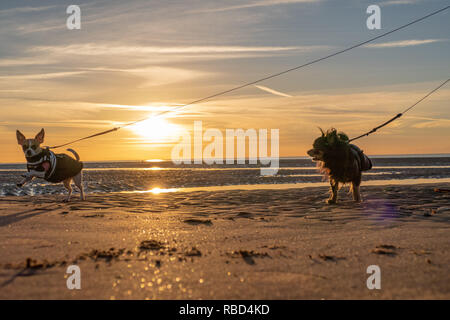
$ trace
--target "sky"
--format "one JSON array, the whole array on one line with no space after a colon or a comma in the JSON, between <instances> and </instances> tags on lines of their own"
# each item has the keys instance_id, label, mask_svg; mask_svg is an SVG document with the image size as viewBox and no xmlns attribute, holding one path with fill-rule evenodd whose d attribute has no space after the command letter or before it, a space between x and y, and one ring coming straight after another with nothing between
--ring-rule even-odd
<instances>
[{"instance_id":1,"label":"sky","mask_svg":"<svg viewBox=\"0 0 450 320\"><path fill-rule=\"evenodd\" d=\"M0 8L0 142L4 149L0 157L1 163L24 162L23 154L16 140L16 129L20 129L28 138L34 137L42 127L47 131L44 145L60 144L151 115L307 62L375 36L448 5L448 0L387 0L383 1L337 0L232 0L122 1L112 0L92 1L70 0L46 1L1 0ZM406 108L450 76L450 9L431 18L365 46L308 67L169 114L161 120L153 120L71 146L87 161L169 159L181 132L192 131L194 121L203 121L203 128L232 129L280 129L280 156L304 156L321 129L334 127L352 137L368 131ZM369 155L450 153L450 84L397 120L374 135L358 140L357 144ZM81 7L81 30L68 30L66 7L75 3ZM366 9L372 3L381 7L381 30L368 30Z\"/></svg>"}]
</instances>

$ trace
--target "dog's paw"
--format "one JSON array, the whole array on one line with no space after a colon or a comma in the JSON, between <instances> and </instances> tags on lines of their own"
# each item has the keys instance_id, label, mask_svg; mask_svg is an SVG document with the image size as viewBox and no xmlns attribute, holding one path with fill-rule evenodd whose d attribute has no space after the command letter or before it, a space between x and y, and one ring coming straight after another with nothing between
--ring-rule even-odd
<instances>
[{"instance_id":1,"label":"dog's paw","mask_svg":"<svg viewBox=\"0 0 450 320\"><path fill-rule=\"evenodd\" d=\"M328 204L336 204L337 202L337 200L335 199L329 199L325 202Z\"/></svg>"}]
</instances>

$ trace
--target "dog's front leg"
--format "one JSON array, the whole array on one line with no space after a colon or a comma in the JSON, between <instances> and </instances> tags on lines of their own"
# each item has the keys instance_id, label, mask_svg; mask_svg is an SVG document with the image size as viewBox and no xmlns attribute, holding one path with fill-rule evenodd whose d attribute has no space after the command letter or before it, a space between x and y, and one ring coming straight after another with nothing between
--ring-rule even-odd
<instances>
[{"instance_id":1,"label":"dog's front leg","mask_svg":"<svg viewBox=\"0 0 450 320\"><path fill-rule=\"evenodd\" d=\"M18 187L22 187L26 185L28 183L35 179L35 176L27 175L26 175L23 180L19 183L17 185Z\"/></svg>"},{"instance_id":2,"label":"dog's front leg","mask_svg":"<svg viewBox=\"0 0 450 320\"><path fill-rule=\"evenodd\" d=\"M335 180L330 180L330 186L331 184L330 193L330 197L327 201L328 204L335 204L337 201L338 186L338 182L334 181Z\"/></svg>"},{"instance_id":3,"label":"dog's front leg","mask_svg":"<svg viewBox=\"0 0 450 320\"><path fill-rule=\"evenodd\" d=\"M46 172L44 171L38 171L32 170L22 175L26 178L31 177L35 177L44 179L46 174Z\"/></svg>"},{"instance_id":4,"label":"dog's front leg","mask_svg":"<svg viewBox=\"0 0 450 320\"><path fill-rule=\"evenodd\" d=\"M32 170L22 175L25 178L18 184L17 185L18 187L22 187L26 184L30 182L36 178L36 177L40 178L44 178L45 176L45 171L44 173Z\"/></svg>"}]
</instances>

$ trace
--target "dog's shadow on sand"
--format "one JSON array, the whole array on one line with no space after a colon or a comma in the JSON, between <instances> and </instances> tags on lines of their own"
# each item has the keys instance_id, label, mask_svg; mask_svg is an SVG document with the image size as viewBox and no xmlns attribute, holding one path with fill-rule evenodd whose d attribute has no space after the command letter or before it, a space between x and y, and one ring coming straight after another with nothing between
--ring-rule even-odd
<instances>
[{"instance_id":1,"label":"dog's shadow on sand","mask_svg":"<svg viewBox=\"0 0 450 320\"><path fill-rule=\"evenodd\" d=\"M22 220L36 216L41 214L50 212L58 209L59 208L56 204L51 204L44 207L34 208L36 209L31 209L20 212L14 213L8 215L2 216L4 215L0 216L0 227L3 227L11 224L16 223Z\"/></svg>"}]
</instances>

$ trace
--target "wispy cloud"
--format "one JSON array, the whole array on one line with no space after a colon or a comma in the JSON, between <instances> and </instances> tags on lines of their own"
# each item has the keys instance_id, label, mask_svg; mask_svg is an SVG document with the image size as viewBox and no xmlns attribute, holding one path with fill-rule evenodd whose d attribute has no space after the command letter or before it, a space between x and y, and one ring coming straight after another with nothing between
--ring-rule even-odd
<instances>
[{"instance_id":1,"label":"wispy cloud","mask_svg":"<svg viewBox=\"0 0 450 320\"><path fill-rule=\"evenodd\" d=\"M10 59L6 59L0 60L0 67L12 67L21 66L40 65L44 65L54 63L56 62L53 60L47 59L40 57L38 58L26 58Z\"/></svg>"},{"instance_id":2,"label":"wispy cloud","mask_svg":"<svg viewBox=\"0 0 450 320\"><path fill-rule=\"evenodd\" d=\"M52 6L31 7L27 6L28 7L17 7L6 9L0 10L0 15L10 15L22 13L32 13L36 12L45 11L57 7L56 5L52 5Z\"/></svg>"},{"instance_id":3,"label":"wispy cloud","mask_svg":"<svg viewBox=\"0 0 450 320\"><path fill-rule=\"evenodd\" d=\"M86 44L79 44L64 46L36 46L29 51L46 52L57 54L63 54L88 55L92 56L99 55L137 55L160 54L211 54L234 53L258 53L294 51L308 51L325 48L322 46L187 46L181 47L147 46L122 45L106 44L99 44L90 43Z\"/></svg>"},{"instance_id":4,"label":"wispy cloud","mask_svg":"<svg viewBox=\"0 0 450 320\"><path fill-rule=\"evenodd\" d=\"M421 128L419 129L426 128L450 128L450 120L448 119L435 119L437 120L423 122L415 124L411 127L417 128Z\"/></svg>"},{"instance_id":5,"label":"wispy cloud","mask_svg":"<svg viewBox=\"0 0 450 320\"><path fill-rule=\"evenodd\" d=\"M383 43L371 44L366 45L365 47L372 48L385 48L400 47L404 47L421 45L439 42L449 41L446 39L424 39L422 40L406 40L387 42Z\"/></svg>"},{"instance_id":6,"label":"wispy cloud","mask_svg":"<svg viewBox=\"0 0 450 320\"><path fill-rule=\"evenodd\" d=\"M29 92L29 90L17 89L0 89L0 93L20 93Z\"/></svg>"},{"instance_id":7,"label":"wispy cloud","mask_svg":"<svg viewBox=\"0 0 450 320\"><path fill-rule=\"evenodd\" d=\"M125 69L103 68L90 68L85 70L93 72L118 72L131 74L131 75L145 79L145 82L139 85L138 88L142 88L150 86L158 86L176 83L195 79L207 76L213 73L211 73L188 69L181 68L177 68L158 66L153 66L149 67L133 68Z\"/></svg>"},{"instance_id":8,"label":"wispy cloud","mask_svg":"<svg viewBox=\"0 0 450 320\"><path fill-rule=\"evenodd\" d=\"M175 110L175 108L180 106L179 104L157 103L153 103L146 105L128 105L106 104L92 104L93 107L102 108L110 108L114 109L131 110L138 111L155 112L159 112Z\"/></svg>"},{"instance_id":9,"label":"wispy cloud","mask_svg":"<svg viewBox=\"0 0 450 320\"><path fill-rule=\"evenodd\" d=\"M419 121L413 124L412 127L415 128L450 128L450 119L440 118L420 117L414 117L409 116L412 121L419 120Z\"/></svg>"},{"instance_id":10,"label":"wispy cloud","mask_svg":"<svg viewBox=\"0 0 450 320\"><path fill-rule=\"evenodd\" d=\"M64 72L46 73L30 74L18 75L14 75L0 76L0 79L13 80L42 80L73 76L82 74L87 73L84 71L76 71L72 72Z\"/></svg>"},{"instance_id":11,"label":"wispy cloud","mask_svg":"<svg viewBox=\"0 0 450 320\"><path fill-rule=\"evenodd\" d=\"M291 95L287 94L281 92L264 86L256 85L255 86L255 87L263 91L276 95L284 97L292 97Z\"/></svg>"},{"instance_id":12,"label":"wispy cloud","mask_svg":"<svg viewBox=\"0 0 450 320\"><path fill-rule=\"evenodd\" d=\"M257 1L245 4L239 4L230 6L207 9L196 10L192 12L200 13L217 12L236 10L243 9L260 7L264 7L280 5L300 3L316 3L322 0L264 0L262 1Z\"/></svg>"},{"instance_id":13,"label":"wispy cloud","mask_svg":"<svg viewBox=\"0 0 450 320\"><path fill-rule=\"evenodd\" d=\"M393 0L389 1L385 1L378 4L381 6L400 5L414 4L420 1L421 0Z\"/></svg>"}]
</instances>

